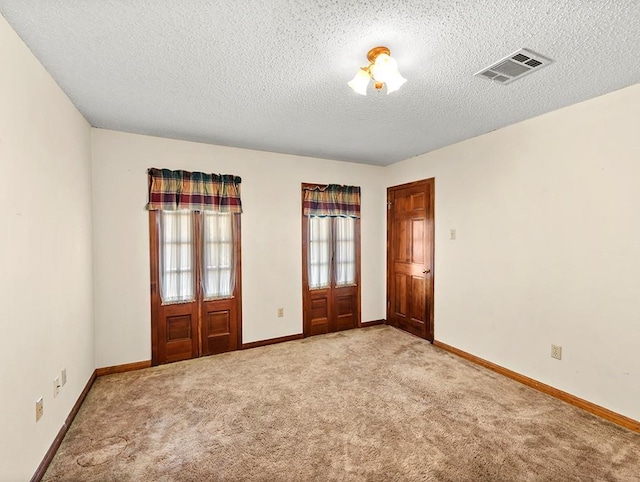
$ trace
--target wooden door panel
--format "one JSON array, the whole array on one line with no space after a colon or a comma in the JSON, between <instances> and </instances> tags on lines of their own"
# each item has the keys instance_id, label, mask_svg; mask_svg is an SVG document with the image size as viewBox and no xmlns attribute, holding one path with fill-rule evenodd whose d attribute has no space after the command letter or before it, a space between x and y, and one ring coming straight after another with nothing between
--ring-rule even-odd
<instances>
[{"instance_id":1,"label":"wooden door panel","mask_svg":"<svg viewBox=\"0 0 640 482\"><path fill-rule=\"evenodd\" d=\"M425 219L412 219L411 224L411 236L412 242L411 247L411 263L416 264L425 265Z\"/></svg>"},{"instance_id":2,"label":"wooden door panel","mask_svg":"<svg viewBox=\"0 0 640 482\"><path fill-rule=\"evenodd\" d=\"M426 211L426 197L424 191L419 193L414 193L410 195L411 202L410 203L412 215L420 212L423 213Z\"/></svg>"},{"instance_id":3,"label":"wooden door panel","mask_svg":"<svg viewBox=\"0 0 640 482\"><path fill-rule=\"evenodd\" d=\"M425 337L425 323L408 317L406 318L402 318L397 320L395 326L403 330L420 337L423 338Z\"/></svg>"},{"instance_id":4,"label":"wooden door panel","mask_svg":"<svg viewBox=\"0 0 640 482\"><path fill-rule=\"evenodd\" d=\"M416 276L411 276L411 299L410 301L411 311L410 315L412 320L419 323L424 323L426 318L426 308L425 285L424 278Z\"/></svg>"},{"instance_id":5,"label":"wooden door panel","mask_svg":"<svg viewBox=\"0 0 640 482\"><path fill-rule=\"evenodd\" d=\"M203 341L203 354L215 354L234 350L231 344L232 339L231 330L231 314L230 310L221 310L219 311L208 311L205 316L207 333L206 337Z\"/></svg>"},{"instance_id":6,"label":"wooden door panel","mask_svg":"<svg viewBox=\"0 0 640 482\"><path fill-rule=\"evenodd\" d=\"M410 260L409 254L410 252L410 245L409 241L410 237L409 230L410 232L410 226L407 220L400 220L395 223L395 242L393 250L393 258L395 262L406 262Z\"/></svg>"},{"instance_id":7,"label":"wooden door panel","mask_svg":"<svg viewBox=\"0 0 640 482\"><path fill-rule=\"evenodd\" d=\"M197 318L194 312L194 303L180 303L182 304L167 305L161 306L159 310L159 322L158 326L159 350L160 359L169 362L184 360L192 358L197 355L198 351L197 340Z\"/></svg>"},{"instance_id":8,"label":"wooden door panel","mask_svg":"<svg viewBox=\"0 0 640 482\"><path fill-rule=\"evenodd\" d=\"M433 197L433 179L387 189L388 191L388 260L387 264L388 302L387 317L388 323L433 341Z\"/></svg>"},{"instance_id":9,"label":"wooden door panel","mask_svg":"<svg viewBox=\"0 0 640 482\"><path fill-rule=\"evenodd\" d=\"M403 328L416 334L424 333L424 327L427 316L426 310L425 283L425 279L423 276L413 275L409 273L396 273L396 282L393 291L395 295L395 301L392 305L394 309L392 319L396 320Z\"/></svg>"},{"instance_id":10,"label":"wooden door panel","mask_svg":"<svg viewBox=\"0 0 640 482\"><path fill-rule=\"evenodd\" d=\"M209 312L207 314L208 332L210 336L230 335L230 310L221 310L223 311Z\"/></svg>"},{"instance_id":11,"label":"wooden door panel","mask_svg":"<svg viewBox=\"0 0 640 482\"><path fill-rule=\"evenodd\" d=\"M397 198L397 202L395 203L395 207L394 212L395 210L396 215L402 215L412 211L413 209L413 204L411 196L402 196Z\"/></svg>"},{"instance_id":12,"label":"wooden door panel","mask_svg":"<svg viewBox=\"0 0 640 482\"><path fill-rule=\"evenodd\" d=\"M186 340L191 340L191 315L179 315L165 318L167 327L166 330L167 334L166 338L168 343L173 342L178 342Z\"/></svg>"},{"instance_id":13,"label":"wooden door panel","mask_svg":"<svg viewBox=\"0 0 640 482\"><path fill-rule=\"evenodd\" d=\"M232 351L237 349L237 330L238 322L235 301L232 297L228 299L214 300L207 300L202 302L202 312L201 316L202 322L201 332L202 340L202 355L210 355Z\"/></svg>"},{"instance_id":14,"label":"wooden door panel","mask_svg":"<svg viewBox=\"0 0 640 482\"><path fill-rule=\"evenodd\" d=\"M308 318L308 331L311 335L315 335L329 333L330 329L330 321L331 317L330 306L330 289L322 289L320 290L310 290L310 312Z\"/></svg>"},{"instance_id":15,"label":"wooden door panel","mask_svg":"<svg viewBox=\"0 0 640 482\"><path fill-rule=\"evenodd\" d=\"M407 275L400 273L396 273L395 278L395 283L394 290L395 296L394 311L397 316L406 316L408 312L407 284Z\"/></svg>"},{"instance_id":16,"label":"wooden door panel","mask_svg":"<svg viewBox=\"0 0 640 482\"><path fill-rule=\"evenodd\" d=\"M357 301L357 287L341 287L334 289L335 295L334 301L335 311L335 325L332 331L337 331L355 328L358 326L357 322L358 318Z\"/></svg>"},{"instance_id":17,"label":"wooden door panel","mask_svg":"<svg viewBox=\"0 0 640 482\"><path fill-rule=\"evenodd\" d=\"M189 315L166 318L167 328L166 355L166 361L171 362L192 358L193 354L193 339L191 327L193 318Z\"/></svg>"}]
</instances>

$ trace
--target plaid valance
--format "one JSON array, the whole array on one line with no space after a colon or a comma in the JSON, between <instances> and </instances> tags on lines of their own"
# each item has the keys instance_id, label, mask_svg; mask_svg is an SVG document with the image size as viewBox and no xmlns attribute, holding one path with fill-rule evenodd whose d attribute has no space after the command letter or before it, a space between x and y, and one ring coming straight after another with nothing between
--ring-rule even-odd
<instances>
[{"instance_id":1,"label":"plaid valance","mask_svg":"<svg viewBox=\"0 0 640 482\"><path fill-rule=\"evenodd\" d=\"M225 175L209 174L179 170L174 170L150 168L148 172L149 178L149 201L147 205L147 210L171 210L213 211L224 213L241 213L240 186L241 178L233 175Z\"/></svg>"},{"instance_id":2,"label":"plaid valance","mask_svg":"<svg viewBox=\"0 0 640 482\"><path fill-rule=\"evenodd\" d=\"M326 186L306 187L303 188L303 213L305 216L318 217L347 217L360 218L360 187L356 186L347 186L331 184Z\"/></svg>"}]
</instances>

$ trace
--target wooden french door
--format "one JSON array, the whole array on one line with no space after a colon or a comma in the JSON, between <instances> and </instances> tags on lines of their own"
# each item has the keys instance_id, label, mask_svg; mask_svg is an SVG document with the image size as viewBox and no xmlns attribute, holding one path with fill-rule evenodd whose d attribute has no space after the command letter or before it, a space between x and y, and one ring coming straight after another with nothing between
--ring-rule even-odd
<instances>
[{"instance_id":1,"label":"wooden french door","mask_svg":"<svg viewBox=\"0 0 640 482\"><path fill-rule=\"evenodd\" d=\"M232 298L208 300L204 297L201 280L202 252L202 219L200 213L193 213L194 247L193 263L197 267L195 271L195 300L188 302L163 304L160 296L159 277L159 215L157 211L149 211L151 270L151 303L152 365L167 363L236 350L241 347L241 311L240 214L233 215L233 243L235 270L235 283Z\"/></svg>"},{"instance_id":2,"label":"wooden french door","mask_svg":"<svg viewBox=\"0 0 640 482\"><path fill-rule=\"evenodd\" d=\"M303 325L303 333L305 337L356 328L360 326L360 219L356 220L356 281L354 285L344 286L337 286L335 276L335 269L331 270L330 286L318 289L309 289L308 260L308 217L303 217Z\"/></svg>"},{"instance_id":3,"label":"wooden french door","mask_svg":"<svg viewBox=\"0 0 640 482\"><path fill-rule=\"evenodd\" d=\"M434 311L433 294L434 290L433 277L434 241L434 178L388 188L387 193L388 216L387 221L387 323L391 325L433 342L434 336L433 315Z\"/></svg>"},{"instance_id":4,"label":"wooden french door","mask_svg":"<svg viewBox=\"0 0 640 482\"><path fill-rule=\"evenodd\" d=\"M330 233L326 241L330 244L330 273L328 281L328 286L320 288L310 288L309 277L310 240L309 217L302 215L302 269L303 291L303 333L305 337L356 328L361 326L360 295L360 265L361 261L360 244L360 218L354 220L354 248L355 264L354 283L346 285L340 285L337 279L335 262L337 241L335 221L331 220ZM303 184L302 187L315 187L315 184Z\"/></svg>"}]
</instances>

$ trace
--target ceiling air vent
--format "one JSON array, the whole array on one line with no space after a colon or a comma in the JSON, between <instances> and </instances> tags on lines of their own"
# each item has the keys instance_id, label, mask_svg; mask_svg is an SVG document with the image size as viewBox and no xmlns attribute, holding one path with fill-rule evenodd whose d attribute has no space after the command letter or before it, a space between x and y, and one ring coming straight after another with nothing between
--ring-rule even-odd
<instances>
[{"instance_id":1,"label":"ceiling air vent","mask_svg":"<svg viewBox=\"0 0 640 482\"><path fill-rule=\"evenodd\" d=\"M474 75L497 83L506 85L534 71L538 71L554 61L545 57L530 50L523 48L502 59L490 66L474 74Z\"/></svg>"}]
</instances>

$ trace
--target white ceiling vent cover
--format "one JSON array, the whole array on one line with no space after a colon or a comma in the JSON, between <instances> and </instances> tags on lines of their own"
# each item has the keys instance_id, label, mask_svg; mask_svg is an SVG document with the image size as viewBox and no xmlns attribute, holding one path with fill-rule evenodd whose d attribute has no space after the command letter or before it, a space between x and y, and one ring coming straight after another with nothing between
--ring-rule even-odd
<instances>
[{"instance_id":1,"label":"white ceiling vent cover","mask_svg":"<svg viewBox=\"0 0 640 482\"><path fill-rule=\"evenodd\" d=\"M490 66L474 74L474 76L505 85L523 77L532 72L540 70L553 62L552 60L525 48L523 48L498 61Z\"/></svg>"}]
</instances>

